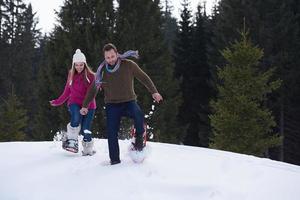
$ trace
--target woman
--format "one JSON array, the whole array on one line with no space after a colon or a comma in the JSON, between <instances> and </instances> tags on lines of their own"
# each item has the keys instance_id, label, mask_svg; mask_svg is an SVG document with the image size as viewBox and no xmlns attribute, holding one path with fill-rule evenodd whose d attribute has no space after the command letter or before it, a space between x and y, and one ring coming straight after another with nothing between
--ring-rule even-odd
<instances>
[{"instance_id":1,"label":"woman","mask_svg":"<svg viewBox=\"0 0 300 200\"><path fill-rule=\"evenodd\" d=\"M88 114L83 116L79 112L82 106L82 104L87 92L92 84L94 80L95 74L87 64L85 55L78 48L73 56L72 66L69 72L65 88L63 92L59 98L50 101L51 106L59 106L63 104L66 100L68 105L71 119L69 124L67 126L67 133L63 137L62 142L62 146L65 150L76 153L78 152L78 138L80 130L83 135L83 140L82 142L83 148L82 155L92 155L96 152L93 149L92 133L90 130L96 107L96 103L95 98L89 103L88 108Z\"/></svg>"}]
</instances>

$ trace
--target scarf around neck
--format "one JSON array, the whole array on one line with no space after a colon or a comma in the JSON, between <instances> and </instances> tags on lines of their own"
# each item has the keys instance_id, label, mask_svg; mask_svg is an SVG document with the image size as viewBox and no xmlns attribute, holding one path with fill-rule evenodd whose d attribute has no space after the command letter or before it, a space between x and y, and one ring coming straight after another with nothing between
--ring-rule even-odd
<instances>
[{"instance_id":1,"label":"scarf around neck","mask_svg":"<svg viewBox=\"0 0 300 200\"><path fill-rule=\"evenodd\" d=\"M95 77L95 83L97 87L101 86L103 78L102 68L103 70L104 68L104 66L109 73L113 73L119 69L122 60L123 60L129 57L133 57L137 59L138 59L139 55L138 56L138 51L128 50L130 51L127 51L123 54L118 54L117 62L116 63L113 69L109 69L108 64L105 60L101 62L101 63L98 68Z\"/></svg>"}]
</instances>

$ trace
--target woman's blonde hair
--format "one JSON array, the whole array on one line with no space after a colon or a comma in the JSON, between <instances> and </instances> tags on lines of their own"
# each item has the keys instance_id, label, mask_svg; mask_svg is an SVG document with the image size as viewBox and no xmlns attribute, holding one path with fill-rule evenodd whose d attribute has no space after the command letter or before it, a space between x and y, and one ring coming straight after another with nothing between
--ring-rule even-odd
<instances>
[{"instance_id":1,"label":"woman's blonde hair","mask_svg":"<svg viewBox=\"0 0 300 200\"><path fill-rule=\"evenodd\" d=\"M84 64L84 75L85 81L88 81L86 82L91 83L91 80L89 79L89 75L93 75L94 76L95 74L89 66L85 63ZM72 85L74 74L78 72L76 71L75 67L75 62L69 71L68 80L70 86Z\"/></svg>"}]
</instances>

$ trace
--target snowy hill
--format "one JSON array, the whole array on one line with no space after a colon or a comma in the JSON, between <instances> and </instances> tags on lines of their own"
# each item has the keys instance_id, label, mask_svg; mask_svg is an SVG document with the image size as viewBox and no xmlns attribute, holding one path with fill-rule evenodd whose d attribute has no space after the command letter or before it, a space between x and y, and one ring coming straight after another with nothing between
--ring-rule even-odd
<instances>
[{"instance_id":1,"label":"snowy hill","mask_svg":"<svg viewBox=\"0 0 300 200\"><path fill-rule=\"evenodd\" d=\"M62 151L59 142L22 142L0 143L1 160L0 171L0 200L7 200L113 200L207 200L300 200L300 167L284 163L238 154L201 148L155 143L148 143L148 157L143 164L133 164L128 155L128 141L120 141L122 164L112 166L108 165L108 149L106 140L96 140L96 146L97 154L91 157L83 157L79 154L73 154Z\"/></svg>"}]
</instances>

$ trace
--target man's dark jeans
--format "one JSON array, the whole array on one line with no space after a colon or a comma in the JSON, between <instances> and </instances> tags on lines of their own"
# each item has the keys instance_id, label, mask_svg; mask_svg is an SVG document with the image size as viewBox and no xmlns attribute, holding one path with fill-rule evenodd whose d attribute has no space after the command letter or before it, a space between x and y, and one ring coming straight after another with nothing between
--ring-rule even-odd
<instances>
[{"instance_id":1,"label":"man's dark jeans","mask_svg":"<svg viewBox=\"0 0 300 200\"><path fill-rule=\"evenodd\" d=\"M134 121L134 125L136 130L136 134L143 134L145 130L144 129L144 115L136 101L128 101L130 102L114 103L110 103L106 104L107 130L108 142L109 150L109 154L111 161L118 161L120 160L119 153L118 132L119 132L121 117L125 116L126 117L132 118Z\"/></svg>"}]
</instances>

